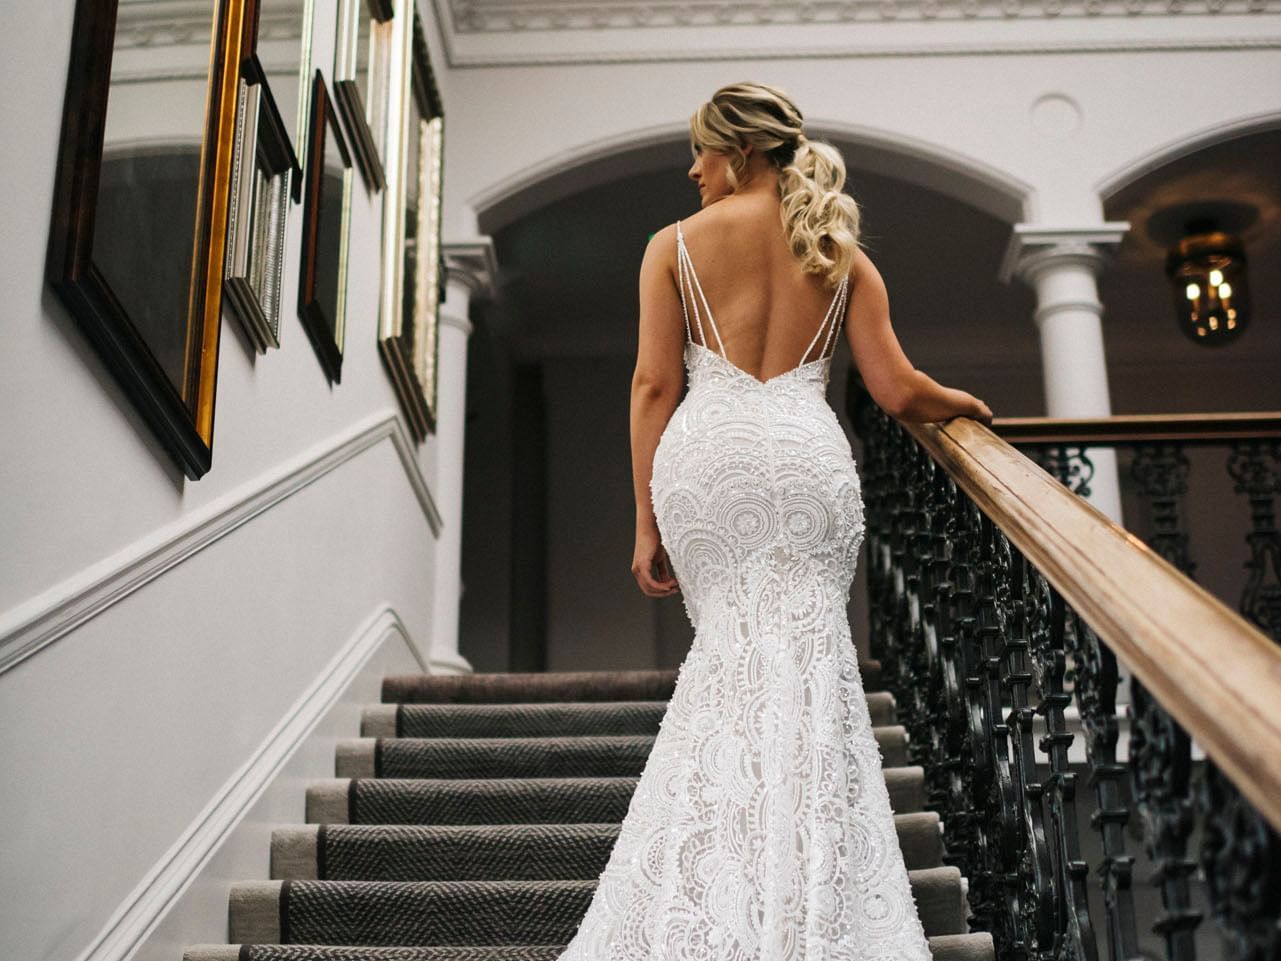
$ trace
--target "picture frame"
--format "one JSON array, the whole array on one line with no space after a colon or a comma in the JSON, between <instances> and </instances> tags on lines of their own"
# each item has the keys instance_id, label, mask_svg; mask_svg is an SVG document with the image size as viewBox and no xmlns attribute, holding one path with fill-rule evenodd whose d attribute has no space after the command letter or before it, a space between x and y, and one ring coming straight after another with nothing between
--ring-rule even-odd
<instances>
[{"instance_id":1,"label":"picture frame","mask_svg":"<svg viewBox=\"0 0 1281 961\"><path fill-rule=\"evenodd\" d=\"M312 67L315 0L242 0L248 5L242 53L242 71L250 84L261 83L267 86L282 122L294 162L294 170L289 183L294 202L301 202L304 183L302 171L305 164L311 112L310 97L313 84ZM271 79L265 63L270 63Z\"/></svg>"},{"instance_id":2,"label":"picture frame","mask_svg":"<svg viewBox=\"0 0 1281 961\"><path fill-rule=\"evenodd\" d=\"M228 200L232 177L244 0L209 0L209 34L186 35L165 49L131 42L174 13L167 2L132 3L128 0L77 0L61 129L45 277L143 419L188 478L199 479L211 468ZM166 110L153 109L158 95L163 95Z\"/></svg>"},{"instance_id":3,"label":"picture frame","mask_svg":"<svg viewBox=\"0 0 1281 961\"><path fill-rule=\"evenodd\" d=\"M351 149L367 189L373 193L385 187L383 156L386 139L386 108L394 39L394 9L390 0L338 0L335 60L333 76L334 96L349 136Z\"/></svg>"},{"instance_id":4,"label":"picture frame","mask_svg":"<svg viewBox=\"0 0 1281 961\"><path fill-rule=\"evenodd\" d=\"M397 119L388 156L396 161L390 164L384 198L383 260L379 339L380 353L404 408L413 438L420 442L436 430L439 356L439 307L444 298L445 271L441 240L441 216L443 187L444 111L426 45L421 20L407 2L401 19L402 69L390 108Z\"/></svg>"},{"instance_id":5,"label":"picture frame","mask_svg":"<svg viewBox=\"0 0 1281 961\"><path fill-rule=\"evenodd\" d=\"M281 293L288 214L296 165L286 130L265 79L251 84L242 77L241 82L227 232L227 251L224 282L229 306L258 353L280 346Z\"/></svg>"},{"instance_id":6,"label":"picture frame","mask_svg":"<svg viewBox=\"0 0 1281 961\"><path fill-rule=\"evenodd\" d=\"M345 334L346 294L350 224L352 169L351 155L339 125L338 116L321 71L316 69L310 98L312 111L308 147L307 173L303 204L303 245L299 284L298 313L323 369L332 382L340 383Z\"/></svg>"}]
</instances>

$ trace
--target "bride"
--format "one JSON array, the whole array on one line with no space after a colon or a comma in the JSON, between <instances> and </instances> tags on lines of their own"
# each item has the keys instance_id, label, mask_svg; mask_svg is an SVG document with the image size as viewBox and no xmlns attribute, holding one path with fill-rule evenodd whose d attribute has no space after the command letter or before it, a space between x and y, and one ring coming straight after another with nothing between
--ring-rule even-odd
<instances>
[{"instance_id":1,"label":"bride","mask_svg":"<svg viewBox=\"0 0 1281 961\"><path fill-rule=\"evenodd\" d=\"M680 594L696 634L589 909L560 961L930 961L930 951L909 885L846 614L851 582L865 529L860 481L847 438L826 398L832 352L842 328L873 400L900 420L933 421L964 415L990 423L991 409L970 393L941 386L908 362L891 328L885 284L859 244L859 207L842 190L846 172L839 151L806 138L801 113L785 92L762 83L723 86L691 117L692 178L698 185L702 210L655 233L640 265L639 349L631 393L631 432L637 512L633 574L648 597Z\"/></svg>"}]
</instances>

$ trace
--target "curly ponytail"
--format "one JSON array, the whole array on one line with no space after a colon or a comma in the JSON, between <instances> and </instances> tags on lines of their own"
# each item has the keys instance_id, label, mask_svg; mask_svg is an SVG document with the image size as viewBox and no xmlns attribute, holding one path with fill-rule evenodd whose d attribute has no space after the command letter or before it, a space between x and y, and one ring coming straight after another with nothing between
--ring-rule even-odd
<instances>
[{"instance_id":1,"label":"curly ponytail","mask_svg":"<svg viewBox=\"0 0 1281 961\"><path fill-rule=\"evenodd\" d=\"M847 173L840 151L825 142L810 140L804 135L802 114L781 89L760 83L744 82L723 86L695 112L690 121L692 141L729 154L728 181L734 190L747 163L743 148L750 143L772 160L779 170L780 212L788 244L805 271L822 275L831 288L849 273L859 243L860 210L854 198L842 191Z\"/></svg>"}]
</instances>

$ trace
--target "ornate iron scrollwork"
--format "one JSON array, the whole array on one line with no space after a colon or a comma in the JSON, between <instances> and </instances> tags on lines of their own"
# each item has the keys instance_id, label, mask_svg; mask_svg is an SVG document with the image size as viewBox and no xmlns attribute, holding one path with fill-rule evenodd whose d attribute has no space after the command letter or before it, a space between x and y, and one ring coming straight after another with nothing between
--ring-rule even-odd
<instances>
[{"instance_id":1,"label":"ornate iron scrollwork","mask_svg":"<svg viewBox=\"0 0 1281 961\"><path fill-rule=\"evenodd\" d=\"M1245 565L1249 576L1240 603L1240 612L1275 640L1281 641L1281 534L1277 528L1274 498L1281 490L1281 442L1243 442L1235 444L1229 457L1227 468L1235 483L1235 491L1246 495L1249 500L1252 530L1246 537L1251 556ZM1271 467L1265 457L1270 455Z\"/></svg>"},{"instance_id":2,"label":"ornate iron scrollwork","mask_svg":"<svg viewBox=\"0 0 1281 961\"><path fill-rule=\"evenodd\" d=\"M1084 497L1088 497L1091 492L1089 485L1094 473L1094 466L1087 453L1087 448L1079 445L1049 443L1030 445L1027 455L1048 473L1055 477L1070 490Z\"/></svg>"},{"instance_id":3,"label":"ornate iron scrollwork","mask_svg":"<svg viewBox=\"0 0 1281 961\"><path fill-rule=\"evenodd\" d=\"M1188 883L1198 866L1186 849L1199 815L1203 826L1200 856L1214 915L1226 932L1231 961L1281 961L1281 843L1268 825L1209 760L1195 785L1189 737L1134 678L1128 766L1117 762L1117 662L1114 654L1038 571L901 425L864 397L853 418L862 439L872 641L910 736L911 757L927 770L927 804L943 818L946 858L969 878L970 929L990 931L1001 961L1092 961L1101 954L1087 904L1088 866L1081 855L1075 809L1076 778L1069 763L1068 708L1076 697L1096 806L1090 821L1102 838L1103 856L1097 870L1107 921L1107 954L1110 961L1138 960L1132 859L1126 850L1128 780L1165 906L1153 929L1164 936L1170 961L1193 961L1200 914L1192 905ZM1240 445L1229 468L1252 506L1251 584L1243 604L1258 622L1281 630L1281 546L1272 505L1281 483L1262 458L1281 452L1281 445ZM1152 546L1181 570L1194 571L1179 513L1187 488L1188 460L1175 444L1138 446L1132 472L1153 510ZM1041 444L1041 462L1070 489L1085 495L1093 468L1081 447Z\"/></svg>"},{"instance_id":4,"label":"ornate iron scrollwork","mask_svg":"<svg viewBox=\"0 0 1281 961\"><path fill-rule=\"evenodd\" d=\"M1181 521L1181 504L1188 491L1189 462L1181 446L1169 443L1136 445L1130 473L1137 483L1140 496L1149 502L1153 532L1146 542L1161 556L1190 577L1194 576L1195 565L1190 556L1188 545L1188 535Z\"/></svg>"}]
</instances>

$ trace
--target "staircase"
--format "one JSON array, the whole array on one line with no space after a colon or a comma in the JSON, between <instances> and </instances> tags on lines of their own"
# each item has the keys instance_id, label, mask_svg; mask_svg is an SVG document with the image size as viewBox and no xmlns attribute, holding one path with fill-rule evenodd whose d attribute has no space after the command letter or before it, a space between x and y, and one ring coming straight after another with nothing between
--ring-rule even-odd
<instances>
[{"instance_id":1,"label":"staircase","mask_svg":"<svg viewBox=\"0 0 1281 961\"><path fill-rule=\"evenodd\" d=\"M607 861L675 684L676 670L552 672L385 677L381 704L365 708L360 738L338 744L335 778L307 788L305 826L280 828L272 834L271 880L234 884L229 898L229 945L191 945L183 961L554 961L577 930ZM923 769L907 765L906 732L896 722L893 696L880 690L880 665L866 660L861 668L898 832L914 895L936 961L994 961L991 935L967 932L964 880L956 868L943 865L942 827L936 814L923 811Z\"/></svg>"}]
</instances>

